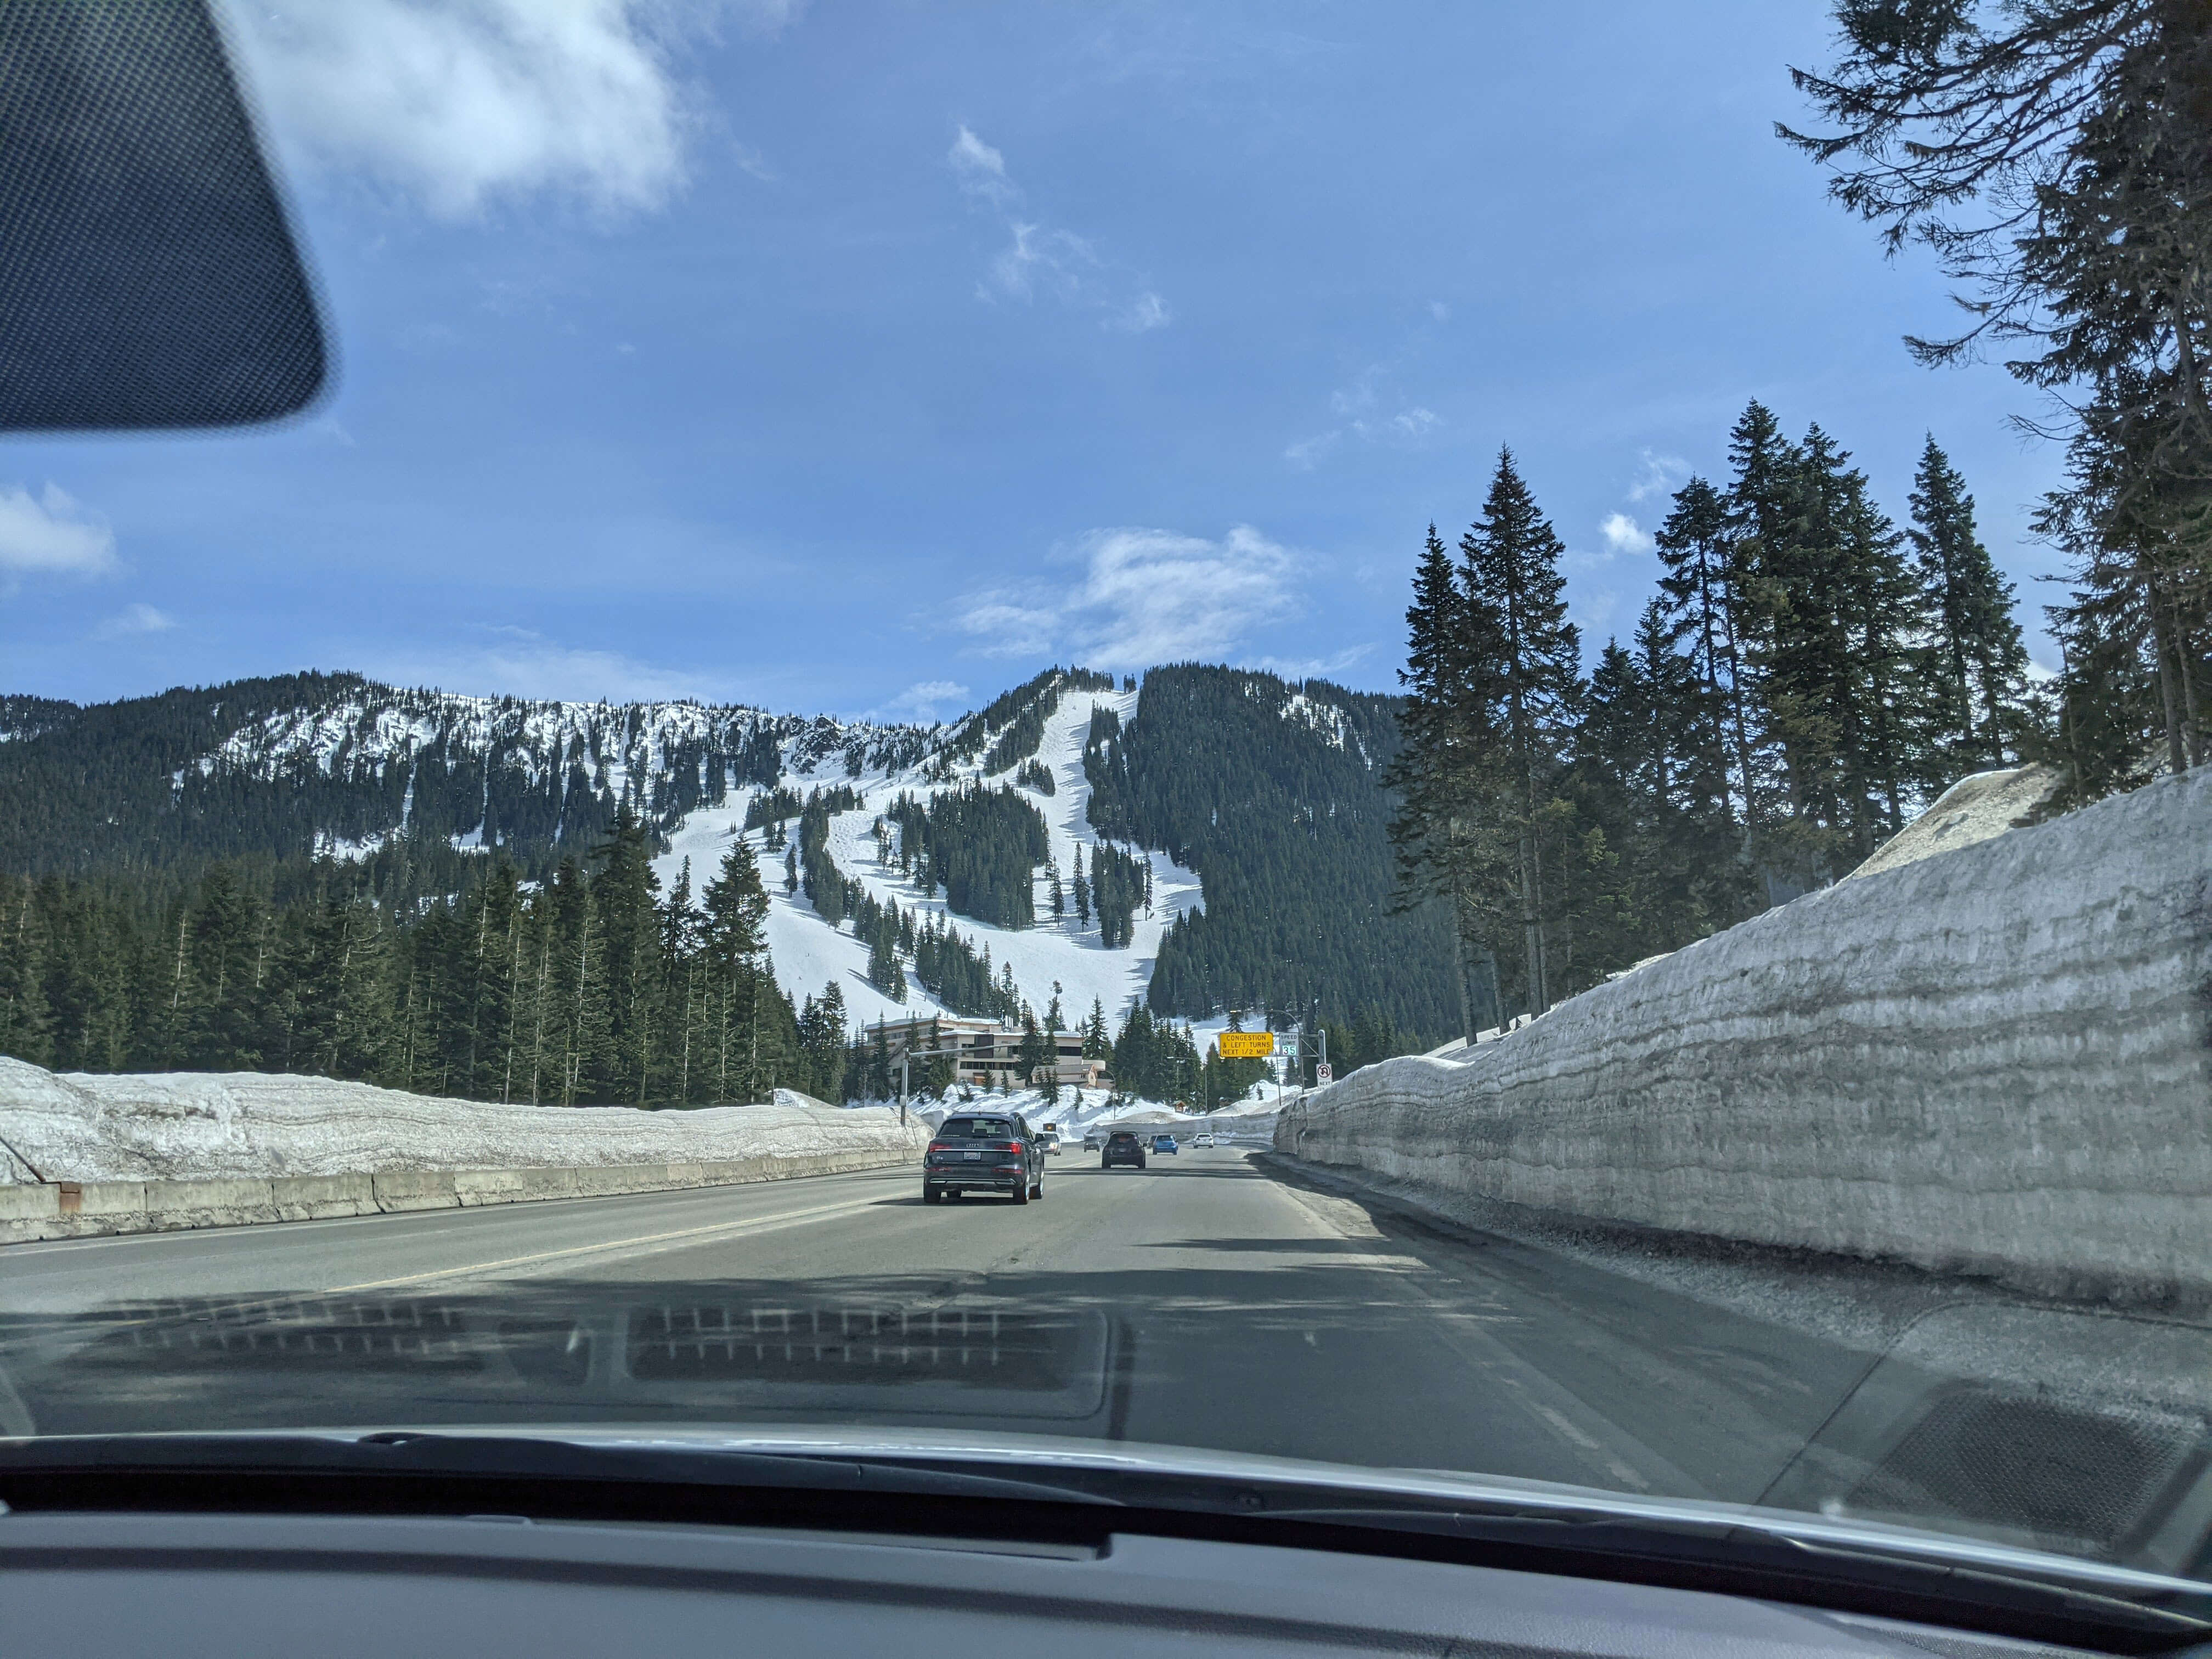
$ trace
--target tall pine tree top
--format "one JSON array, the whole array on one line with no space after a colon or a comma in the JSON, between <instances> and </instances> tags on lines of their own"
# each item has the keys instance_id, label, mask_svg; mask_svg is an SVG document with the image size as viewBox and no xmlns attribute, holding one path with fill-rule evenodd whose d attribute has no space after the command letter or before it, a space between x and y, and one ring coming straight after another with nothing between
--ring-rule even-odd
<instances>
[{"instance_id":1,"label":"tall pine tree top","mask_svg":"<svg viewBox=\"0 0 2212 1659\"><path fill-rule=\"evenodd\" d=\"M2028 660L2014 610L2014 593L1978 538L1973 501L1959 473L1931 434L1928 436L1910 499L1916 574L1926 593L1936 632L1934 676L1942 732L1966 765L1997 764L2015 744L2026 718L2020 707Z\"/></svg>"},{"instance_id":2,"label":"tall pine tree top","mask_svg":"<svg viewBox=\"0 0 2212 1659\"><path fill-rule=\"evenodd\" d=\"M1540 751L1559 753L1580 686L1580 633L1568 620L1559 561L1565 549L1515 465L1510 449L1502 449L1484 510L1462 541L1471 647L1476 653L1476 672L1503 714L1507 736L1524 763Z\"/></svg>"}]
</instances>

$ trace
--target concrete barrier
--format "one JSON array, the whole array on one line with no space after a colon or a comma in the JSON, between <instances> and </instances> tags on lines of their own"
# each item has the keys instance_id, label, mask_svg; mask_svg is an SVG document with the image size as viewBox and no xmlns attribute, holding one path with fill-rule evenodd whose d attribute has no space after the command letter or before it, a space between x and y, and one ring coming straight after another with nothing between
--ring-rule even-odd
<instances>
[{"instance_id":1,"label":"concrete barrier","mask_svg":"<svg viewBox=\"0 0 2212 1659\"><path fill-rule=\"evenodd\" d=\"M399 1170L344 1175L252 1179L76 1182L37 1181L0 1183L0 1243L401 1212L714 1187L850 1172L918 1163L920 1149L866 1147L837 1152L765 1155L731 1161L586 1167L439 1170Z\"/></svg>"},{"instance_id":2,"label":"concrete barrier","mask_svg":"<svg viewBox=\"0 0 2212 1659\"><path fill-rule=\"evenodd\" d=\"M2202 769L2054 820L1811 894L1567 1001L1533 1024L1473 1049L1372 1066L1281 1114L1274 1144L1285 1154L1569 1218L1986 1273L2056 1295L2212 1296L2212 769Z\"/></svg>"}]
</instances>

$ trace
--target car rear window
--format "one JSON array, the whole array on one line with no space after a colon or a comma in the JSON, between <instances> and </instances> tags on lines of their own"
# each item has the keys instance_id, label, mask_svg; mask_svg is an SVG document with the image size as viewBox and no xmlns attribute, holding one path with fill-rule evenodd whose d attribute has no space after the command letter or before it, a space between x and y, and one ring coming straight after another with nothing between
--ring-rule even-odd
<instances>
[{"instance_id":1,"label":"car rear window","mask_svg":"<svg viewBox=\"0 0 2212 1659\"><path fill-rule=\"evenodd\" d=\"M988 1139L1004 1140L1014 1138L1015 1131L1012 1122L1004 1119L982 1117L954 1117L946 1119L939 1133L939 1139Z\"/></svg>"},{"instance_id":2,"label":"car rear window","mask_svg":"<svg viewBox=\"0 0 2212 1659\"><path fill-rule=\"evenodd\" d=\"M1115 1132L1109 1137L1110 1140L1117 1142L1133 1142L1137 1138L1132 1132Z\"/></svg>"}]
</instances>

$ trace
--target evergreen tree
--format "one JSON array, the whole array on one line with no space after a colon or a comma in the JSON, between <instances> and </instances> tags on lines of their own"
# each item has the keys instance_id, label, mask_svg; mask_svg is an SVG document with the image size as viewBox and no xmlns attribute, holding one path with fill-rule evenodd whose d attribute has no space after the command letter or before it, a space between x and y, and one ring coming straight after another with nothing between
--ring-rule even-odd
<instances>
[{"instance_id":1,"label":"evergreen tree","mask_svg":"<svg viewBox=\"0 0 2212 1659\"><path fill-rule=\"evenodd\" d=\"M607 1039L599 1073L590 1082L591 1097L642 1104L650 1097L651 1059L655 1040L653 1022L657 992L659 881L651 866L652 849L647 830L633 810L619 810L610 836L592 855L600 866L591 885L592 908L599 921L600 971L606 994Z\"/></svg>"},{"instance_id":2,"label":"evergreen tree","mask_svg":"<svg viewBox=\"0 0 2212 1659\"><path fill-rule=\"evenodd\" d=\"M765 951L764 925L769 904L753 851L741 836L732 839L715 874L702 891L699 951L707 981L702 988L713 1070L713 1099L759 1099L763 1080L762 1041L765 1016L761 959Z\"/></svg>"},{"instance_id":3,"label":"evergreen tree","mask_svg":"<svg viewBox=\"0 0 2212 1659\"><path fill-rule=\"evenodd\" d=\"M1551 886L1556 884L1562 857L1554 848L1563 816L1559 786L1581 693L1578 631L1567 620L1559 560L1565 550L1515 468L1510 450L1502 451L1482 515L1462 541L1462 577L1468 611L1486 619L1475 635L1491 643L1493 655L1474 665L1474 677L1496 708L1498 743L1489 771L1486 807L1500 838L1513 847L1511 904L1516 907L1522 958L1518 985L1528 1006L1539 1012L1550 1006L1566 941L1558 935Z\"/></svg>"},{"instance_id":4,"label":"evergreen tree","mask_svg":"<svg viewBox=\"0 0 2212 1659\"><path fill-rule=\"evenodd\" d=\"M43 981L46 939L42 917L34 915L34 885L29 878L0 878L0 1053L39 1065L52 1059L51 1018Z\"/></svg>"},{"instance_id":5,"label":"evergreen tree","mask_svg":"<svg viewBox=\"0 0 2212 1659\"><path fill-rule=\"evenodd\" d=\"M834 981L826 986L820 998L807 998L799 1030L799 1043L805 1076L805 1091L821 1099L836 1101L846 1097L848 1042L848 1014L842 990Z\"/></svg>"},{"instance_id":6,"label":"evergreen tree","mask_svg":"<svg viewBox=\"0 0 2212 1659\"><path fill-rule=\"evenodd\" d=\"M2206 716L2212 685L2212 400L2206 393L2212 343L2212 151L2203 142L2212 46L2201 8L2110 0L1992 9L1852 1L1837 5L1842 56L1833 70L1796 76L1836 131L1783 136L1832 171L1831 194L1881 228L1891 248L1917 240L1935 250L1974 323L1954 338L1907 340L1922 362L1957 362L1990 336L2009 343L2008 371L2038 389L2071 388L2059 404L2069 434L2069 484L2047 500L2042 526L2075 559L2073 595L2051 614L2065 651L2055 757L2069 769L2064 802L2133 786L2149 774L2136 740L2149 724L2172 771L2201 763L2212 746ZM1938 679L1955 690L1955 660Z\"/></svg>"},{"instance_id":7,"label":"evergreen tree","mask_svg":"<svg viewBox=\"0 0 2212 1659\"><path fill-rule=\"evenodd\" d=\"M1917 471L1911 501L1917 573L1936 629L1931 662L1933 719L1949 774L1995 766L2019 755L2032 723L2024 708L2027 655L2014 612L2014 593L1978 538L1973 502L1962 478L1929 434Z\"/></svg>"},{"instance_id":8,"label":"evergreen tree","mask_svg":"<svg viewBox=\"0 0 2212 1659\"><path fill-rule=\"evenodd\" d=\"M203 876L185 928L190 940L184 954L175 1041L184 1065L195 1070L239 1071L257 1069L260 1060L260 1023L255 983L257 958L264 942L264 921L258 896L242 886L233 869L219 865Z\"/></svg>"},{"instance_id":9,"label":"evergreen tree","mask_svg":"<svg viewBox=\"0 0 2212 1659\"><path fill-rule=\"evenodd\" d=\"M1654 538L1666 574L1658 582L1667 620L1677 641L1686 641L1697 685L1686 724L1688 745L1698 752L1700 769L1718 771L1728 780L1733 799L1724 800L1724 808L1741 828L1747 848L1757 819L1751 703L1740 640L1746 618L1738 542L1731 536L1729 503L1705 479L1693 477L1675 495L1670 514Z\"/></svg>"},{"instance_id":10,"label":"evergreen tree","mask_svg":"<svg viewBox=\"0 0 2212 1659\"><path fill-rule=\"evenodd\" d=\"M1024 1012L1021 1038L1017 1048L1017 1062L1024 1087L1036 1086L1042 1083L1042 1071L1049 1063L1050 1050L1033 1014Z\"/></svg>"},{"instance_id":11,"label":"evergreen tree","mask_svg":"<svg viewBox=\"0 0 2212 1659\"><path fill-rule=\"evenodd\" d=\"M1386 776L1400 803L1390 826L1399 873L1401 912L1440 896L1449 908L1462 1035L1468 1039L1498 1018L1495 975L1477 896L1486 869L1496 861L1495 849L1467 808L1481 787L1494 738L1490 705L1477 684L1475 661L1494 641L1477 633L1490 619L1470 612L1449 553L1431 522L1416 570L1413 602L1407 611L1408 662L1399 676L1408 694L1398 718L1404 745Z\"/></svg>"}]
</instances>

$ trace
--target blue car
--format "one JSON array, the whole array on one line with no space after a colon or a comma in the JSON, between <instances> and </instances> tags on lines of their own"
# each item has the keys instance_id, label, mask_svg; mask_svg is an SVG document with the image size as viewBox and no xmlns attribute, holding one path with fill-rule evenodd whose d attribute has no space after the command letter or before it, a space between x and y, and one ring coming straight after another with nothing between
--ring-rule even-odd
<instances>
[{"instance_id":1,"label":"blue car","mask_svg":"<svg viewBox=\"0 0 2212 1659\"><path fill-rule=\"evenodd\" d=\"M1180 1148L1172 1134L1160 1134L1154 1137L1152 1144L1152 1151L1157 1153L1178 1154Z\"/></svg>"}]
</instances>

